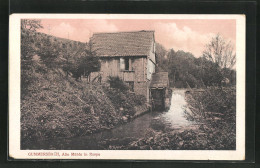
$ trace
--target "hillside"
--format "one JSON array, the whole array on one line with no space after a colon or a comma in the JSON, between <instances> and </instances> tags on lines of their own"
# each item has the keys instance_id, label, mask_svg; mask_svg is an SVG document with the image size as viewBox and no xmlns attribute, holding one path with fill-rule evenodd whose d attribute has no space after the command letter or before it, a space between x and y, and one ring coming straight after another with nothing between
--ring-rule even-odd
<instances>
[{"instance_id":1,"label":"hillside","mask_svg":"<svg viewBox=\"0 0 260 168\"><path fill-rule=\"evenodd\" d=\"M115 126L123 123L135 117L137 109L146 111L145 99L141 96L136 95L127 91L122 91L116 88L111 88L106 85L98 83L90 83L86 81L77 81L63 70L64 60L59 58L66 58L67 51L70 51L70 47L75 49L72 53L79 53L76 49L81 50L84 47L82 43L78 43L73 41L68 41L39 33L27 32L23 32L22 37L21 55L22 59L21 78L21 149L39 149L42 141L56 138L64 138L82 136L105 129L109 129ZM58 146L54 147L50 146L49 149L62 148ZM43 57L42 53L44 53L46 57ZM75 59L72 54L71 59ZM39 58L35 59L36 54Z\"/></svg>"},{"instance_id":2,"label":"hillside","mask_svg":"<svg viewBox=\"0 0 260 168\"><path fill-rule=\"evenodd\" d=\"M32 32L25 30L23 30L21 35L22 43L23 46L23 42L26 43L30 43L30 45L32 48L31 54L32 52L36 53L40 51L40 49L42 49L49 43L50 43L52 48L54 48L61 53L58 54L60 55L58 56L64 57L68 56L72 58L77 56L79 56L75 54L78 52L82 52L82 51L86 46L86 44L81 42L57 37L38 32Z\"/></svg>"}]
</instances>

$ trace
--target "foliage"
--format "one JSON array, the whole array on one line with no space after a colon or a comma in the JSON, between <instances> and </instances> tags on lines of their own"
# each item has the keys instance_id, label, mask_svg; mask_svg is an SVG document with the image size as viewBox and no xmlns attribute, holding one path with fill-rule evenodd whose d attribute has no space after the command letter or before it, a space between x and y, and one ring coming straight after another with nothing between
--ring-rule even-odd
<instances>
[{"instance_id":1,"label":"foliage","mask_svg":"<svg viewBox=\"0 0 260 168\"><path fill-rule=\"evenodd\" d=\"M83 81L79 82L70 77L65 78L66 74L60 69L49 69L45 64L45 63L33 61L28 72L32 72L30 75L33 79L27 93L22 92L21 101L21 141L22 149L40 149L46 147L41 146L43 141L55 139L82 136L105 129L109 129L134 117L135 113L136 113L135 106L140 106L140 102L136 101L139 97L132 93L122 92L119 90L100 85L87 84ZM51 147L47 145L49 149L57 149L62 147L56 146ZM143 99L138 100L142 101Z\"/></svg>"},{"instance_id":2,"label":"foliage","mask_svg":"<svg viewBox=\"0 0 260 168\"><path fill-rule=\"evenodd\" d=\"M180 50L176 52L172 49L166 51L162 46L158 44L159 48L156 52L156 56L158 61L157 71L168 71L169 75L170 86L180 88L204 88L210 86L221 86L223 81L226 77L230 81L229 85L235 85L235 71L228 68L222 68L217 64L203 57L195 58L192 53L186 52Z\"/></svg>"},{"instance_id":3,"label":"foliage","mask_svg":"<svg viewBox=\"0 0 260 168\"><path fill-rule=\"evenodd\" d=\"M21 38L22 39L24 38L28 40L21 44L22 45L27 45L31 47L31 51L35 52L32 54L38 54L42 54L41 59L47 61L46 64L48 67L48 61L47 57L51 59L55 57L57 59L53 59L54 63L61 62L63 61L63 65L66 61L71 62L73 62L80 57L85 53L86 45L87 44L83 43L66 39L56 37L42 33L35 31L36 32L25 30L27 31L22 31ZM56 68L60 68L62 66L60 66ZM25 48L22 46L21 49Z\"/></svg>"},{"instance_id":4,"label":"foliage","mask_svg":"<svg viewBox=\"0 0 260 168\"><path fill-rule=\"evenodd\" d=\"M113 104L115 108L116 109L117 109L119 113L122 113L122 115L127 117L128 118L132 117L134 116L136 112L134 106L137 105L134 101L130 101L134 99L129 99L128 94L127 94L124 92L118 91L120 90L115 89L111 88L113 89L107 89L106 92L111 101L112 100L113 100Z\"/></svg>"},{"instance_id":5,"label":"foliage","mask_svg":"<svg viewBox=\"0 0 260 168\"><path fill-rule=\"evenodd\" d=\"M212 38L210 42L207 45L206 43L205 49L203 52L203 57L217 64L219 67L224 68L233 68L236 62L236 55L233 51L233 47L234 48L230 41L228 42L219 34L216 35L216 36Z\"/></svg>"},{"instance_id":6,"label":"foliage","mask_svg":"<svg viewBox=\"0 0 260 168\"><path fill-rule=\"evenodd\" d=\"M119 89L119 90L124 92L130 89L129 88L122 80L123 79L121 79L117 76L109 76L108 79L108 83L109 83L111 88Z\"/></svg>"},{"instance_id":7,"label":"foliage","mask_svg":"<svg viewBox=\"0 0 260 168\"><path fill-rule=\"evenodd\" d=\"M29 88L31 84L34 79L32 67L34 66L34 64L32 60L33 57L36 53L36 51L34 47L34 40L35 34L37 29L43 28L41 24L40 25L40 20L32 20L22 19L21 22L21 90L23 94L27 94Z\"/></svg>"},{"instance_id":8,"label":"foliage","mask_svg":"<svg viewBox=\"0 0 260 168\"><path fill-rule=\"evenodd\" d=\"M236 143L236 95L235 88L229 87L225 88L221 87L212 87L207 89L203 92L191 92L191 95L187 98L190 105L191 113L187 115L191 120L195 120L198 122L205 123L199 128L209 136L211 141L211 145L217 147L219 146L220 149L235 149Z\"/></svg>"},{"instance_id":9,"label":"foliage","mask_svg":"<svg viewBox=\"0 0 260 168\"><path fill-rule=\"evenodd\" d=\"M229 124L234 124L235 120L236 104L236 97L235 88L229 87L211 87L202 92L191 92L191 94L188 100L191 106L194 115L193 118L199 117L200 118L204 118L221 117L221 120L211 120L209 124L214 126L215 127L219 125L220 124L216 124L216 122L228 123Z\"/></svg>"},{"instance_id":10,"label":"foliage","mask_svg":"<svg viewBox=\"0 0 260 168\"><path fill-rule=\"evenodd\" d=\"M68 75L69 70L76 71L74 63L79 62L80 64L80 58L85 54L86 44L78 42L65 39L52 36L37 32L37 26L29 31L29 26L22 26L21 38L21 60L23 61L22 66L22 78L24 79L21 83L28 83L26 85L30 84L30 80L27 80L29 82L23 82L30 78L32 76L25 76L32 73L29 71L31 62L34 56L37 55L40 57L40 61L46 65L47 70L52 69L57 69L62 68Z\"/></svg>"},{"instance_id":11,"label":"foliage","mask_svg":"<svg viewBox=\"0 0 260 168\"><path fill-rule=\"evenodd\" d=\"M42 25L41 23L41 20L37 19L21 19L21 27L22 31L27 30L31 31L35 31L44 27Z\"/></svg>"},{"instance_id":12,"label":"foliage","mask_svg":"<svg viewBox=\"0 0 260 168\"><path fill-rule=\"evenodd\" d=\"M21 60L24 61L29 61L31 60L33 55L36 53L33 47L35 33L36 33L35 31L43 27L41 24L41 20L34 20L36 19L30 20L26 19L22 19L21 22Z\"/></svg>"},{"instance_id":13,"label":"foliage","mask_svg":"<svg viewBox=\"0 0 260 168\"><path fill-rule=\"evenodd\" d=\"M143 95L137 95L132 93L130 94L129 95L130 99L133 100L134 104L139 105L140 106L145 104L146 102L146 97Z\"/></svg>"},{"instance_id":14,"label":"foliage","mask_svg":"<svg viewBox=\"0 0 260 168\"><path fill-rule=\"evenodd\" d=\"M21 60L24 61L30 61L35 53L35 51L32 45L33 37L34 33L32 32L27 31L25 30L26 31L21 31Z\"/></svg>"},{"instance_id":15,"label":"foliage","mask_svg":"<svg viewBox=\"0 0 260 168\"><path fill-rule=\"evenodd\" d=\"M72 76L77 80L83 76L87 77L89 76L91 72L96 72L100 70L101 65L98 57L94 56L82 56L79 58L74 62L67 62L63 67L64 70L72 73Z\"/></svg>"},{"instance_id":16,"label":"foliage","mask_svg":"<svg viewBox=\"0 0 260 168\"><path fill-rule=\"evenodd\" d=\"M79 59L79 63L78 64L80 69L84 71L85 74L83 74L87 77L89 76L91 72L96 72L100 70L101 65L98 57L97 57L93 55L89 55L89 56L82 57Z\"/></svg>"},{"instance_id":17,"label":"foliage","mask_svg":"<svg viewBox=\"0 0 260 168\"><path fill-rule=\"evenodd\" d=\"M156 43L155 47L157 48L155 48L156 54L155 53L156 59L157 66L158 64L159 66L156 67L156 71L161 71L159 70L163 71L167 71L167 69L163 69L166 67L162 66L161 66L159 65L164 65L165 64L167 60L165 58L167 54L167 50L161 45L162 44Z\"/></svg>"},{"instance_id":18,"label":"foliage","mask_svg":"<svg viewBox=\"0 0 260 168\"><path fill-rule=\"evenodd\" d=\"M38 51L37 54L39 55L41 59L45 64L47 66L50 68L53 68L54 65L56 65L56 60L60 54L60 52L56 45L53 45L50 40L50 38L49 36L45 42L44 40L41 47Z\"/></svg>"},{"instance_id":19,"label":"foliage","mask_svg":"<svg viewBox=\"0 0 260 168\"><path fill-rule=\"evenodd\" d=\"M63 68L66 72L71 72L74 78L77 80L83 76L85 76L87 79L91 72L96 72L100 70L101 64L98 57L96 55L95 51L92 50L92 46L91 43L87 43L86 46L86 47L80 56L78 57L73 61L69 61L69 59L70 58L66 57L66 62Z\"/></svg>"},{"instance_id":20,"label":"foliage","mask_svg":"<svg viewBox=\"0 0 260 168\"><path fill-rule=\"evenodd\" d=\"M208 86L221 86L221 81L222 81L224 77L221 72L221 68L216 64L203 58L200 58L196 59L196 62L199 67L199 68L196 72L196 69L194 69L194 73L198 73L196 77L201 78L202 82L203 80L203 85Z\"/></svg>"},{"instance_id":21,"label":"foliage","mask_svg":"<svg viewBox=\"0 0 260 168\"><path fill-rule=\"evenodd\" d=\"M236 85L236 71L232 70L228 68L223 68L221 71L222 74L225 79L228 79L229 83L228 82L227 86L232 86Z\"/></svg>"},{"instance_id":22,"label":"foliage","mask_svg":"<svg viewBox=\"0 0 260 168\"><path fill-rule=\"evenodd\" d=\"M87 47L85 51L86 57L82 57L80 61L82 62L79 65L80 68L84 69L84 73L86 74L83 74L87 77L89 76L91 72L96 72L100 70L101 66L101 64L98 57L96 55L96 50L93 49L93 45L91 41L88 44L87 42Z\"/></svg>"},{"instance_id":23,"label":"foliage","mask_svg":"<svg viewBox=\"0 0 260 168\"><path fill-rule=\"evenodd\" d=\"M145 96L141 95L137 95L134 93L129 91L129 87L118 77L109 76L108 79L108 81L110 85L110 89L106 89L107 94L110 99L113 100L114 105L116 108L117 109L121 109L120 111L124 116L133 117L135 114L136 113L135 106L140 106L145 105L146 101L146 100Z\"/></svg>"}]
</instances>

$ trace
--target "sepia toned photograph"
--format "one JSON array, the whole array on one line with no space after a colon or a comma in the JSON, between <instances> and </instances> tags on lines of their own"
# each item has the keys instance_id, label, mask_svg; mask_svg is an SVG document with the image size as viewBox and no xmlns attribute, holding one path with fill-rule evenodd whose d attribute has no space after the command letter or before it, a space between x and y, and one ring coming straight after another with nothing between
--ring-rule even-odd
<instances>
[{"instance_id":1,"label":"sepia toned photograph","mask_svg":"<svg viewBox=\"0 0 260 168\"><path fill-rule=\"evenodd\" d=\"M11 88L11 98L15 98L16 107L10 108L10 150L22 152L17 158L51 158L112 159L152 159L200 159L243 159L244 155L245 103L243 96L245 91L244 61L245 55L244 51L245 37L244 31L245 19L243 15L232 15L228 16L218 15L212 16L200 15L150 15L81 15L77 17L73 15L46 16L36 15L13 15L13 23L17 23L10 36L16 43L16 51L10 55L10 68L11 80L16 81Z\"/></svg>"}]
</instances>

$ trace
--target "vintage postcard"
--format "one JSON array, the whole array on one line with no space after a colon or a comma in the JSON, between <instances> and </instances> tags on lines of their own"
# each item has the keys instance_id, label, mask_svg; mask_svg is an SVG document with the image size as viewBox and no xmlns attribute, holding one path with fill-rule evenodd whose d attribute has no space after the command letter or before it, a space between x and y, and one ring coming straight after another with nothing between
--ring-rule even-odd
<instances>
[{"instance_id":1,"label":"vintage postcard","mask_svg":"<svg viewBox=\"0 0 260 168\"><path fill-rule=\"evenodd\" d=\"M149 14L11 14L10 18L9 51L9 157L15 159L85 159L148 160L245 160L245 15L197 15Z\"/></svg>"}]
</instances>

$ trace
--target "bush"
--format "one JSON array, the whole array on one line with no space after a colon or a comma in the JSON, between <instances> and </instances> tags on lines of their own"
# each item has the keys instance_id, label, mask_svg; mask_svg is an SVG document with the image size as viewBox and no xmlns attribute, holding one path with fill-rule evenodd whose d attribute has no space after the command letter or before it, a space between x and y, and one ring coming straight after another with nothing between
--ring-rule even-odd
<instances>
[{"instance_id":1,"label":"bush","mask_svg":"<svg viewBox=\"0 0 260 168\"><path fill-rule=\"evenodd\" d=\"M210 140L209 144L217 149L235 149L236 143L236 95L235 88L211 87L202 92L191 92L191 95L188 96L188 100L192 114L188 114L189 119L194 120L200 123L204 123L203 127L199 128L206 133L209 137L208 139Z\"/></svg>"},{"instance_id":2,"label":"bush","mask_svg":"<svg viewBox=\"0 0 260 168\"><path fill-rule=\"evenodd\" d=\"M130 93L128 96L129 99L134 101L132 102L137 105L144 105L146 102L146 97L143 95L137 95L133 93Z\"/></svg>"},{"instance_id":3,"label":"bush","mask_svg":"<svg viewBox=\"0 0 260 168\"><path fill-rule=\"evenodd\" d=\"M223 121L229 123L235 122L235 118L236 114L235 115L236 109L236 95L235 88L212 87L209 88L202 92L191 92L191 97L188 99L191 106L196 115L199 115L196 117L204 116L206 117L210 115L216 115L216 114L220 115L222 119L221 121Z\"/></svg>"},{"instance_id":4,"label":"bush","mask_svg":"<svg viewBox=\"0 0 260 168\"><path fill-rule=\"evenodd\" d=\"M113 76L109 76L108 78L108 82L109 82L111 88L119 89L119 90L124 92L128 90L129 90L129 88L118 76L114 77Z\"/></svg>"},{"instance_id":5,"label":"bush","mask_svg":"<svg viewBox=\"0 0 260 168\"><path fill-rule=\"evenodd\" d=\"M122 92L121 90L112 88L108 88L105 90L106 94L109 98L113 104L113 105L118 111L118 113L122 113L123 117L124 116L128 115L130 117L134 116L135 112L136 114L134 107L136 105L133 100L134 99L127 97L130 95L126 93L128 92Z\"/></svg>"}]
</instances>

